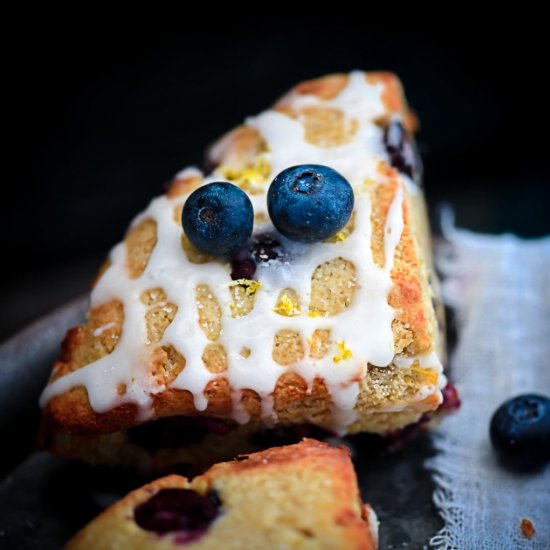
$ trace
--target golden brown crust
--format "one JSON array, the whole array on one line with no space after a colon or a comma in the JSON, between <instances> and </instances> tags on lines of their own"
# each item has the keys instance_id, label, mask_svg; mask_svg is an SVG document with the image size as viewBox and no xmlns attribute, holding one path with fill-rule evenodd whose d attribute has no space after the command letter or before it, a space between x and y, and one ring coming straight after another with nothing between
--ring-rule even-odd
<instances>
[{"instance_id":1,"label":"golden brown crust","mask_svg":"<svg viewBox=\"0 0 550 550\"><path fill-rule=\"evenodd\" d=\"M147 332L147 336L149 343L156 343L161 340L166 330L173 320L176 314L178 309L177 305L169 301L167 296L163 289L157 287L146 290L142 293L140 300L147 308L145 316Z\"/></svg>"},{"instance_id":2,"label":"golden brown crust","mask_svg":"<svg viewBox=\"0 0 550 550\"><path fill-rule=\"evenodd\" d=\"M388 299L389 303L396 311L396 319L393 326L395 343L403 342L395 351L404 352L410 355L418 355L433 351L433 340L432 333L434 321L432 308L426 306L426 294L430 295L428 287L427 273L421 267L425 259L421 260L417 255L423 250L416 241L412 231L410 210L412 205L409 194L399 181L397 171L386 165L380 165L380 171L389 179L385 185L376 185L372 191L372 205L371 223L373 228L371 247L374 260L382 267L386 260L384 256L384 231L387 215L398 187L402 187L405 197L403 204L403 215L404 225L402 234L394 255L394 264L391 274L393 285ZM430 254L426 249L423 254Z\"/></svg>"},{"instance_id":3,"label":"golden brown crust","mask_svg":"<svg viewBox=\"0 0 550 550\"><path fill-rule=\"evenodd\" d=\"M47 439L49 430L57 426L61 426L69 433L87 434L100 433L109 433L119 430L123 426L135 426L137 415L137 406L129 402L104 413L97 413L90 406L85 388L79 386L51 399L43 410L42 437Z\"/></svg>"},{"instance_id":4,"label":"golden brown crust","mask_svg":"<svg viewBox=\"0 0 550 550\"><path fill-rule=\"evenodd\" d=\"M426 411L432 410L432 401L421 401L412 405L418 387L429 384L433 386L437 381L437 375L431 371L424 370L415 366L409 369L404 369L396 366L380 367L369 365L367 375L361 380L358 401L358 406L365 411L381 409L396 401L405 401L412 410L419 410ZM439 404L434 401L434 409Z\"/></svg>"},{"instance_id":5,"label":"golden brown crust","mask_svg":"<svg viewBox=\"0 0 550 550\"><path fill-rule=\"evenodd\" d=\"M219 303L213 291L206 284L201 284L196 287L196 299L198 319L199 325L208 339L212 341L217 340L220 334L222 326L221 318L222 314Z\"/></svg>"},{"instance_id":6,"label":"golden brown crust","mask_svg":"<svg viewBox=\"0 0 550 550\"><path fill-rule=\"evenodd\" d=\"M309 351L310 357L316 359L320 359L324 358L327 354L329 350L332 343L331 336L331 329L316 329L309 340Z\"/></svg>"},{"instance_id":7,"label":"golden brown crust","mask_svg":"<svg viewBox=\"0 0 550 550\"><path fill-rule=\"evenodd\" d=\"M155 417L159 418L171 416L178 414L174 411L183 411L179 414L186 416L191 416L196 412L195 410L193 396L188 390L183 390L171 388L153 396L153 403L152 407L154 412Z\"/></svg>"},{"instance_id":8,"label":"golden brown crust","mask_svg":"<svg viewBox=\"0 0 550 550\"><path fill-rule=\"evenodd\" d=\"M302 337L300 333L296 331L287 329L282 329L275 334L272 354L273 360L280 365L287 366L294 364L302 360L304 353L304 346ZM277 391L275 388L275 394Z\"/></svg>"},{"instance_id":9,"label":"golden brown crust","mask_svg":"<svg viewBox=\"0 0 550 550\"><path fill-rule=\"evenodd\" d=\"M261 398L259 394L255 391L250 389L243 389L241 396L241 402L247 413L249 414L251 419L259 419L261 416L262 407L261 406Z\"/></svg>"},{"instance_id":10,"label":"golden brown crust","mask_svg":"<svg viewBox=\"0 0 550 550\"><path fill-rule=\"evenodd\" d=\"M166 196L171 199L191 192L200 186L203 182L202 176L198 175L191 175L184 177L177 177L171 182L167 191ZM181 215L178 217L181 218Z\"/></svg>"},{"instance_id":11,"label":"golden brown crust","mask_svg":"<svg viewBox=\"0 0 550 550\"><path fill-rule=\"evenodd\" d=\"M205 366L209 372L216 374L226 371L228 367L227 362L227 355L224 347L219 343L207 345L203 352L202 359Z\"/></svg>"},{"instance_id":12,"label":"golden brown crust","mask_svg":"<svg viewBox=\"0 0 550 550\"><path fill-rule=\"evenodd\" d=\"M188 260L192 263L197 264L204 264L213 261L214 257L204 252L199 250L192 245L186 235L182 232L181 239L181 244L182 248L186 255ZM181 220L181 213L180 218Z\"/></svg>"},{"instance_id":13,"label":"golden brown crust","mask_svg":"<svg viewBox=\"0 0 550 550\"><path fill-rule=\"evenodd\" d=\"M340 257L337 257L332 260L325 262L317 267L312 275L311 280L310 313L322 315L334 316L340 313L346 309L351 305L356 288L356 268L353 263ZM326 284L328 280L331 284Z\"/></svg>"},{"instance_id":14,"label":"golden brown crust","mask_svg":"<svg viewBox=\"0 0 550 550\"><path fill-rule=\"evenodd\" d=\"M372 550L376 548L374 517L367 506L362 504L353 467L346 447L334 447L306 438L299 444L269 449L262 452L241 456L238 461L216 464L205 473L189 482L186 478L174 475L159 479L131 493L105 511L78 533L67 545L67 550L118 548L172 548L175 534L159 535L146 531L137 525L134 519L134 509L164 488L192 489L200 494L216 491L222 503L221 514L210 526L203 537L193 543L194 548L205 550L221 548L231 549L298 547L307 550L337 548L359 550Z\"/></svg>"},{"instance_id":15,"label":"golden brown crust","mask_svg":"<svg viewBox=\"0 0 550 550\"><path fill-rule=\"evenodd\" d=\"M112 300L90 310L87 322L69 330L62 344L61 358L54 365L50 381L54 380L99 359L113 351L120 337L124 315L122 303L117 300Z\"/></svg>"},{"instance_id":16,"label":"golden brown crust","mask_svg":"<svg viewBox=\"0 0 550 550\"><path fill-rule=\"evenodd\" d=\"M174 488L188 489L190 484L186 478L178 475L171 475L156 480L130 493L125 497L108 508L74 536L65 546L65 550L98 550L116 548L122 549L135 547L128 539L135 536L141 536L145 543L149 542L143 532L133 521L133 511L137 506L163 489Z\"/></svg>"},{"instance_id":17,"label":"golden brown crust","mask_svg":"<svg viewBox=\"0 0 550 550\"><path fill-rule=\"evenodd\" d=\"M299 120L304 127L305 132L304 135L306 141L311 144L319 147L326 148L336 147L351 142L358 129L358 122L354 119L348 119L341 110L333 107L318 105L307 105L297 109L287 104L284 98L280 102L275 105L273 109L293 119Z\"/></svg>"},{"instance_id":18,"label":"golden brown crust","mask_svg":"<svg viewBox=\"0 0 550 550\"><path fill-rule=\"evenodd\" d=\"M159 385L169 385L176 379L185 366L186 362L185 357L177 351L175 347L171 345L162 345L164 346L157 347L153 353L153 366L151 373L154 377Z\"/></svg>"},{"instance_id":19,"label":"golden brown crust","mask_svg":"<svg viewBox=\"0 0 550 550\"><path fill-rule=\"evenodd\" d=\"M297 421L303 424L322 424L330 418L331 399L323 379L315 378L310 389L307 383L296 373L286 373L279 378L274 393L274 408L281 423L286 424L291 424Z\"/></svg>"},{"instance_id":20,"label":"golden brown crust","mask_svg":"<svg viewBox=\"0 0 550 550\"><path fill-rule=\"evenodd\" d=\"M299 94L304 95L314 95L321 99L326 100L335 99L348 83L349 77L347 74L340 73L329 75L316 79L302 82L295 87L294 91Z\"/></svg>"},{"instance_id":21,"label":"golden brown crust","mask_svg":"<svg viewBox=\"0 0 550 550\"><path fill-rule=\"evenodd\" d=\"M127 248L127 267L130 278L135 279L141 276L146 267L153 249L157 241L157 232L156 222L151 219L145 219L140 222L129 230L124 240Z\"/></svg>"},{"instance_id":22,"label":"golden brown crust","mask_svg":"<svg viewBox=\"0 0 550 550\"><path fill-rule=\"evenodd\" d=\"M394 73L381 71L382 72L372 72L366 73L366 79L371 84L382 84L384 88L382 95L382 100L385 107L390 113L401 113L405 128L411 133L417 130L418 126L418 120L412 111L408 108L401 83L398 77Z\"/></svg>"},{"instance_id":23,"label":"golden brown crust","mask_svg":"<svg viewBox=\"0 0 550 550\"><path fill-rule=\"evenodd\" d=\"M222 165L232 167L244 167L250 162L254 160L257 155L266 150L267 146L261 134L254 128L250 126L242 125L231 131L220 139L209 149L208 156L210 161L216 165Z\"/></svg>"}]
</instances>

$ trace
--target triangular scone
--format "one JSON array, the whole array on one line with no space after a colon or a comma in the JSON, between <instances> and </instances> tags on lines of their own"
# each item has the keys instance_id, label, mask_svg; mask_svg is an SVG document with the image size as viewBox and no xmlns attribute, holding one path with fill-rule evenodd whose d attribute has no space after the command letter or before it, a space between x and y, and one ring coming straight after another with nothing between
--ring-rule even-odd
<instances>
[{"instance_id":1,"label":"triangular scone","mask_svg":"<svg viewBox=\"0 0 550 550\"><path fill-rule=\"evenodd\" d=\"M69 331L41 402L43 409L43 436L53 453L101 462L131 464L146 468L224 458L252 448L259 430L313 426L338 434L361 432L387 433L408 425L438 408L445 379L442 373L442 317L437 311L436 281L431 261L428 225L412 140L415 118L407 108L398 79L389 73L351 72L299 84L270 110L250 119L212 146L209 157L214 169L208 177L192 167L178 174L166 193L135 218L123 242L116 246L97 278L86 323ZM266 193L272 179L286 167L304 163L329 165L347 178L355 192L355 209L347 226L328 242L306 245L289 241L276 234L267 214ZM187 196L201 184L221 180L232 181L248 193L256 212L252 248L256 253L256 272L251 280L230 277L240 269L193 248L181 228L181 211ZM280 243L274 260L261 252L273 239Z\"/></svg>"},{"instance_id":2,"label":"triangular scone","mask_svg":"<svg viewBox=\"0 0 550 550\"><path fill-rule=\"evenodd\" d=\"M183 548L187 542L196 550L221 549L231 550L296 548L311 549L374 550L377 546L377 519L371 507L362 504L353 467L347 449L305 439L299 444L271 449L250 455L240 455L236 461L217 464L205 473L189 482L186 478L174 475L159 479L131 493L105 511L77 534L66 546L66 550L141 549L162 549Z\"/></svg>"}]
</instances>

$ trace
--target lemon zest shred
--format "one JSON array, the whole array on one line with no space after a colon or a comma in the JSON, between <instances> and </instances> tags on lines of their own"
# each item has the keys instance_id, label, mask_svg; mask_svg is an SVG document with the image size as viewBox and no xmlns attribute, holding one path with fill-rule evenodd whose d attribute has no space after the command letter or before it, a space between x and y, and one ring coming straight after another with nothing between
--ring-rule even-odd
<instances>
[{"instance_id":1,"label":"lemon zest shred","mask_svg":"<svg viewBox=\"0 0 550 550\"><path fill-rule=\"evenodd\" d=\"M284 316L291 317L299 315L302 313L301 311L287 295L283 295L274 309L275 312L279 314Z\"/></svg>"},{"instance_id":2,"label":"lemon zest shred","mask_svg":"<svg viewBox=\"0 0 550 550\"><path fill-rule=\"evenodd\" d=\"M271 172L271 165L264 154L260 154L251 165L249 165L241 169L239 169L224 165L218 167L217 171L226 178L240 185L248 185L257 186L265 184Z\"/></svg>"},{"instance_id":3,"label":"lemon zest shred","mask_svg":"<svg viewBox=\"0 0 550 550\"><path fill-rule=\"evenodd\" d=\"M357 187L354 191L355 191L356 196L360 196L369 194L374 186L377 184L376 180L368 177L363 180L362 184Z\"/></svg>"},{"instance_id":4,"label":"lemon zest shred","mask_svg":"<svg viewBox=\"0 0 550 550\"><path fill-rule=\"evenodd\" d=\"M260 282L255 280L246 279L238 279L234 281L229 284L230 287L236 286L240 286L244 288L247 296L253 296L262 286Z\"/></svg>"},{"instance_id":5,"label":"lemon zest shred","mask_svg":"<svg viewBox=\"0 0 550 550\"><path fill-rule=\"evenodd\" d=\"M249 183L264 183L264 178L259 172L252 168L245 168L241 174L241 178L244 182Z\"/></svg>"},{"instance_id":6,"label":"lemon zest shred","mask_svg":"<svg viewBox=\"0 0 550 550\"><path fill-rule=\"evenodd\" d=\"M370 187L376 184L376 180L372 179L374 178L368 178L368 177L363 181L363 185L366 187Z\"/></svg>"},{"instance_id":7,"label":"lemon zest shred","mask_svg":"<svg viewBox=\"0 0 550 550\"><path fill-rule=\"evenodd\" d=\"M254 163L253 167L256 172L264 179L264 183L268 179L271 173L272 168L270 163L265 153L260 153L257 157Z\"/></svg>"},{"instance_id":8,"label":"lemon zest shred","mask_svg":"<svg viewBox=\"0 0 550 550\"><path fill-rule=\"evenodd\" d=\"M226 178L232 180L240 179L239 178L241 171L236 169L235 169L228 166L220 165L217 169L218 172Z\"/></svg>"},{"instance_id":9,"label":"lemon zest shred","mask_svg":"<svg viewBox=\"0 0 550 550\"><path fill-rule=\"evenodd\" d=\"M312 310L307 313L308 317L315 318L323 316L323 315L320 311L314 310Z\"/></svg>"},{"instance_id":10,"label":"lemon zest shred","mask_svg":"<svg viewBox=\"0 0 550 550\"><path fill-rule=\"evenodd\" d=\"M349 359L353 356L352 352L346 345L345 341L342 340L337 343L338 354L333 356L333 362L338 363L341 361Z\"/></svg>"},{"instance_id":11,"label":"lemon zest shred","mask_svg":"<svg viewBox=\"0 0 550 550\"><path fill-rule=\"evenodd\" d=\"M349 236L349 233L344 229L337 233L327 240L327 242L335 243L342 242Z\"/></svg>"},{"instance_id":12,"label":"lemon zest shred","mask_svg":"<svg viewBox=\"0 0 550 550\"><path fill-rule=\"evenodd\" d=\"M426 377L431 382L435 384L437 381L438 376L437 373L432 370L423 369L414 365L410 367L412 371L422 375Z\"/></svg>"}]
</instances>

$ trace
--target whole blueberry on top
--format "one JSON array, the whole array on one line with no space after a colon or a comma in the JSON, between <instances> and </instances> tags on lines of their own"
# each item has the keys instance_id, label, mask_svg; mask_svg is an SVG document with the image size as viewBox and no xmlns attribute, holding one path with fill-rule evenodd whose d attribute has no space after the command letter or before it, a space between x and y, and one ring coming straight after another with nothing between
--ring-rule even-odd
<instances>
[{"instance_id":1,"label":"whole blueberry on top","mask_svg":"<svg viewBox=\"0 0 550 550\"><path fill-rule=\"evenodd\" d=\"M526 470L540 467L550 460L550 399L536 394L529 394L516 397L505 402L498 408L491 419L490 428L490 435L492 443L504 463L511 467Z\"/></svg>"},{"instance_id":2,"label":"whole blueberry on top","mask_svg":"<svg viewBox=\"0 0 550 550\"><path fill-rule=\"evenodd\" d=\"M186 536L186 543L195 540L205 533L212 522L216 519L220 512L221 502L217 494L213 492L203 495L189 489L175 488L166 488L161 490L146 501L137 506L134 511L134 519L141 528L161 534L172 532L184 532Z\"/></svg>"},{"instance_id":3,"label":"whole blueberry on top","mask_svg":"<svg viewBox=\"0 0 550 550\"><path fill-rule=\"evenodd\" d=\"M191 243L198 249L213 255L221 256L230 255L244 246L251 235L253 226L253 208L251 202L246 193L236 186L227 182L216 182L199 187L190 195L185 203L182 214L182 225L185 233Z\"/></svg>"},{"instance_id":4,"label":"whole blueberry on top","mask_svg":"<svg viewBox=\"0 0 550 550\"><path fill-rule=\"evenodd\" d=\"M354 195L352 187L343 176L331 168L321 165L298 165L287 169L278 174L271 184L268 193L268 211L274 225L281 234L292 240L308 243L323 241L333 236L345 226L352 214L354 203Z\"/></svg>"}]
</instances>

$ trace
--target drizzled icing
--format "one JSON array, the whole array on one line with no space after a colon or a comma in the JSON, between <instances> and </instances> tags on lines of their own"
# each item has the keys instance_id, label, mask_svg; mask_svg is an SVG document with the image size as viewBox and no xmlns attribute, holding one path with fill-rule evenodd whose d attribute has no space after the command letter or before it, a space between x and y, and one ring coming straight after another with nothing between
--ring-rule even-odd
<instances>
[{"instance_id":1,"label":"drizzled icing","mask_svg":"<svg viewBox=\"0 0 550 550\"><path fill-rule=\"evenodd\" d=\"M323 379L333 402L332 418L334 430L342 432L358 418L355 410L360 380L365 374L368 363L382 367L392 364L405 368L415 364L441 372L441 364L435 353L418 357L395 357L392 327L395 313L388 303L394 254L404 226L403 213L404 192L417 192L415 184L405 176L401 176L385 224L385 264L381 268L373 261L371 249L371 201L367 182L385 183L377 168L381 160L388 160L383 145L382 130L373 120L387 113L381 99L384 84L368 84L362 72L352 72L346 86L334 100L323 101L314 96L287 95L284 102L295 108L319 104L336 108L359 124L351 142L331 148L320 148L305 141L303 124L277 111L267 111L245 122L257 129L268 146L267 158L271 166L271 179L289 166L306 163L329 165L348 179L355 192L355 229L341 242L302 245L277 236L292 260L259 263L256 275L261 285L255 293L254 307L248 316L233 318L231 314L232 299L228 266L218 262L191 264L181 247L181 227L173 218L174 209L182 204L188 195L173 198L157 197L133 222L133 226L148 218L157 223L157 242L142 276L130 280L126 266L126 246L121 242L111 252L111 264L100 279L91 296L92 308L115 298L124 304L124 318L120 340L112 353L56 380L46 388L41 398L42 406L53 397L78 386L86 387L92 409L101 413L126 402L137 403L141 420L151 416L151 395L166 390L150 373L151 355L156 346L171 345L185 357L186 365L169 387L191 391L197 411L206 410L205 386L212 380L223 376L228 382L232 393L234 419L243 423L249 420L240 400L244 389L255 390L261 397L263 422L276 421L273 403L273 391L279 378L286 372L296 372L310 385L316 377ZM356 287L352 304L334 317L307 316L311 290L311 276L317 266L338 256L352 263L356 270ZM195 289L200 284L207 285L220 304L222 312L222 328L218 341L226 349L228 369L216 375L204 367L202 352L210 342L199 326ZM170 301L178 306L177 313L158 344L149 345L145 319L147 308L139 299L143 292L156 287L162 288ZM300 332L304 347L304 359L285 368L272 359L273 336L282 328ZM279 315L275 309L280 290L292 287L300 297L301 314L290 317ZM310 359L308 339L316 329L330 329L332 347L323 359ZM257 217L267 219L266 192L250 196ZM275 231L269 221L255 224L254 233ZM333 361L339 342L345 342L346 355L342 360ZM421 387L417 400L439 391L435 386ZM194 168L179 173L179 178L201 174ZM215 172L204 179L205 183L225 178ZM125 384L126 391L122 396L116 391L120 384ZM240 352L244 347L251 351L246 358ZM98 336L107 325L96 330Z\"/></svg>"}]
</instances>

